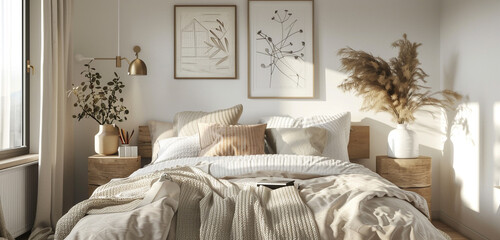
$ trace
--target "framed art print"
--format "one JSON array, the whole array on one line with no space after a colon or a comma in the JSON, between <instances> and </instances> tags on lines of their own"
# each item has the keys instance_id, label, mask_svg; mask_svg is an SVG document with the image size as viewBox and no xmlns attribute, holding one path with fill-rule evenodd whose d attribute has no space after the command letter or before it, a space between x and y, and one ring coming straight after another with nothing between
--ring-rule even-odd
<instances>
[{"instance_id":1,"label":"framed art print","mask_svg":"<svg viewBox=\"0 0 500 240\"><path fill-rule=\"evenodd\" d=\"M249 46L248 53L248 75L248 98L314 98L314 52L313 45L314 27L313 16L314 2L310 0L273 1L257 0L248 0L248 42Z\"/></svg>"},{"instance_id":2,"label":"framed art print","mask_svg":"<svg viewBox=\"0 0 500 240\"><path fill-rule=\"evenodd\" d=\"M235 79L237 76L237 56L236 45L237 41L236 20L236 5L176 5L174 8L174 30L175 34L174 39L174 78L179 79Z\"/></svg>"}]
</instances>

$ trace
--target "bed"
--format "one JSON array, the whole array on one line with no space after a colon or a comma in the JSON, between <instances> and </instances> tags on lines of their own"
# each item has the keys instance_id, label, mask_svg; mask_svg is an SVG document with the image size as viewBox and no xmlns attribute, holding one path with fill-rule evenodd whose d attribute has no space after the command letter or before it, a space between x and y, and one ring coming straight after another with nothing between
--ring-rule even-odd
<instances>
[{"instance_id":1,"label":"bed","mask_svg":"<svg viewBox=\"0 0 500 240\"><path fill-rule=\"evenodd\" d=\"M292 239L450 239L434 227L428 219L429 213L425 199L415 193L402 190L365 167L345 160L338 160L323 156L284 154L255 154L239 156L219 156L179 157L163 161L160 156L155 162L140 169L127 178L114 180L96 190L90 199L76 205L57 223L56 238L77 239ZM369 128L365 126L350 126L349 114L348 152L351 159L369 158ZM152 156L153 148L148 126L139 126L139 152L142 157ZM284 187L275 190L256 186L258 182L295 179L294 186Z\"/></svg>"}]
</instances>

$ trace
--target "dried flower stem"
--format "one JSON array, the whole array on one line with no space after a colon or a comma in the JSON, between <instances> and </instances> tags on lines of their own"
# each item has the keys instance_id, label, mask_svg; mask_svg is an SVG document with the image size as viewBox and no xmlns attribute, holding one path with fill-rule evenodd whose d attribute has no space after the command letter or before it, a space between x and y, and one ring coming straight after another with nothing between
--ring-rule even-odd
<instances>
[{"instance_id":1,"label":"dried flower stem","mask_svg":"<svg viewBox=\"0 0 500 240\"><path fill-rule=\"evenodd\" d=\"M415 120L414 113L425 106L432 106L442 108L450 108L454 103L463 97L459 94L450 90L446 90L435 92L431 92L429 87L422 85L427 82L425 78L429 76L420 67L421 63L418 59L418 54L417 49L422 45L419 43L413 43L408 40L405 33L402 39L398 40L391 45L399 50L399 54L388 62L379 57L375 57L371 54L364 51L358 51L351 48L346 48L340 49L338 54L341 56L342 70L348 73L348 77L338 86L345 91L355 91L356 95L364 97L363 104L361 110L373 110L376 112L389 112L397 123L410 123Z\"/></svg>"}]
</instances>

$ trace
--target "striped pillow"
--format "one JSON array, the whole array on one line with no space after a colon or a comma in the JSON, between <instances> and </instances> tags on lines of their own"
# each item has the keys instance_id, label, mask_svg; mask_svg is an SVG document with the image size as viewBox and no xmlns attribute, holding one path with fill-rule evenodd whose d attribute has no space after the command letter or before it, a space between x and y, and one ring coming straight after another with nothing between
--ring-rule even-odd
<instances>
[{"instance_id":1,"label":"striped pillow","mask_svg":"<svg viewBox=\"0 0 500 240\"><path fill-rule=\"evenodd\" d=\"M301 128L302 126L302 118L293 118L289 116L267 116L269 117L264 117L259 120L259 123L265 123L267 124L267 128Z\"/></svg>"},{"instance_id":2,"label":"striped pillow","mask_svg":"<svg viewBox=\"0 0 500 240\"><path fill-rule=\"evenodd\" d=\"M178 137L197 135L198 131L198 123L218 123L224 125L236 125L241 115L244 107L240 104L227 109L218 110L212 112L190 111L180 112L175 115L174 120L174 129Z\"/></svg>"},{"instance_id":3,"label":"striped pillow","mask_svg":"<svg viewBox=\"0 0 500 240\"><path fill-rule=\"evenodd\" d=\"M264 154L264 141L266 126L266 124L252 125L234 125L226 126L216 123L212 124L204 123L198 123L198 125L200 136L200 143L201 149L200 156L228 156Z\"/></svg>"}]
</instances>

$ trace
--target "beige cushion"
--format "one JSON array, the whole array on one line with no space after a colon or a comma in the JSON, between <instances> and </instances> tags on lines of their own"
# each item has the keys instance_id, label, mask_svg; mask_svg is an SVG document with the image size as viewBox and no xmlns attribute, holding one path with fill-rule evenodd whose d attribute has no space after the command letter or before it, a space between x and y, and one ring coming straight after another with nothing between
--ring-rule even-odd
<instances>
[{"instance_id":1,"label":"beige cushion","mask_svg":"<svg viewBox=\"0 0 500 240\"><path fill-rule=\"evenodd\" d=\"M324 129L316 127L312 127L308 128L272 128L266 130L266 139L270 146L274 151L274 153L279 154L309 155L321 156L327 140L327 131Z\"/></svg>"},{"instance_id":2,"label":"beige cushion","mask_svg":"<svg viewBox=\"0 0 500 240\"><path fill-rule=\"evenodd\" d=\"M322 156L338 160L349 161L348 150L348 145L350 133L351 116L349 112L339 113L340 114L330 115L314 116L303 118L299 118L295 119L287 116L279 116L269 117L261 119L261 123L267 123L269 128L299 128L318 127L327 130L327 141Z\"/></svg>"},{"instance_id":3,"label":"beige cushion","mask_svg":"<svg viewBox=\"0 0 500 240\"><path fill-rule=\"evenodd\" d=\"M220 124L199 123L200 143L201 149L200 156L228 156L264 154L264 140L266 124L252 125L236 125L224 126Z\"/></svg>"},{"instance_id":4,"label":"beige cushion","mask_svg":"<svg viewBox=\"0 0 500 240\"><path fill-rule=\"evenodd\" d=\"M153 162L157 159L159 150L159 146L158 142L163 139L170 138L175 136L174 128L173 127L173 123L160 121L150 120L152 121L148 121L148 125L153 146L152 151L152 162Z\"/></svg>"},{"instance_id":5,"label":"beige cushion","mask_svg":"<svg viewBox=\"0 0 500 240\"><path fill-rule=\"evenodd\" d=\"M174 128L176 132L176 136L182 137L183 136L190 136L194 135L198 133L198 123L218 123L222 125L236 125L241 115L244 107L240 104L233 107L226 109L219 110L212 112L191 111L181 112L176 114L174 118Z\"/></svg>"}]
</instances>

